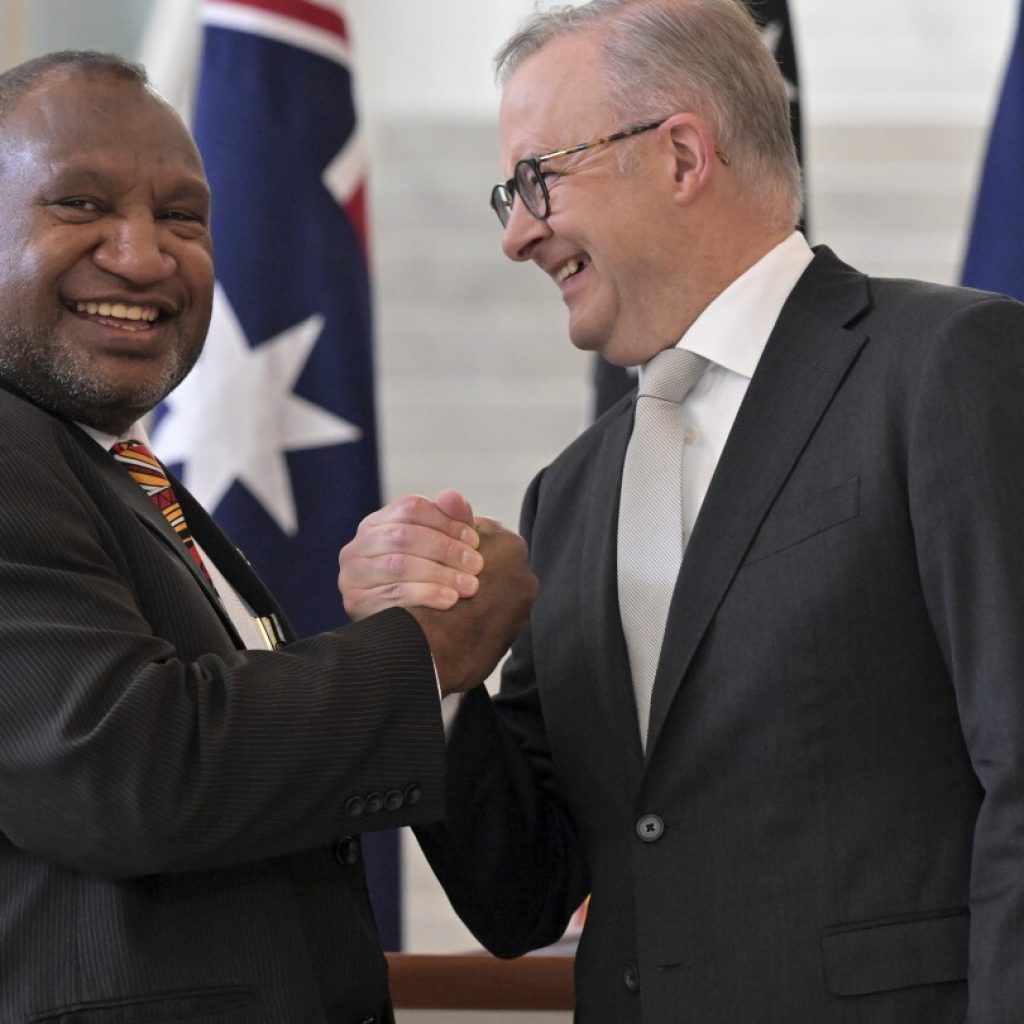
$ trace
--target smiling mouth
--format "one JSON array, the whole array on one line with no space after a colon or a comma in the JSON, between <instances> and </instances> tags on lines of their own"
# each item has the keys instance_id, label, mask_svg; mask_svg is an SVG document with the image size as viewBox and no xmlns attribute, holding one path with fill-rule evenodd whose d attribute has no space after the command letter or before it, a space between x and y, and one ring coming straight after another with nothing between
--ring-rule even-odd
<instances>
[{"instance_id":1,"label":"smiling mouth","mask_svg":"<svg viewBox=\"0 0 1024 1024\"><path fill-rule=\"evenodd\" d=\"M116 302L97 301L78 301L73 304L73 311L88 318L98 318L106 325L130 332L149 330L162 314L156 306L146 306Z\"/></svg>"},{"instance_id":2,"label":"smiling mouth","mask_svg":"<svg viewBox=\"0 0 1024 1024\"><path fill-rule=\"evenodd\" d=\"M589 261L585 258L579 259L570 259L558 270L554 276L554 280L556 284L560 284L569 278L577 274L589 265Z\"/></svg>"}]
</instances>

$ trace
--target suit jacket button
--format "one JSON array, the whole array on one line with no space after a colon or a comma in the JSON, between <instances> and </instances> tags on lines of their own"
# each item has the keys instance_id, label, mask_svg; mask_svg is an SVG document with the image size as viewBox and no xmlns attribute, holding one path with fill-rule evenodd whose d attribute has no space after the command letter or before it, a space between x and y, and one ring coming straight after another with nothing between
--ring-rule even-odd
<instances>
[{"instance_id":1,"label":"suit jacket button","mask_svg":"<svg viewBox=\"0 0 1024 1024\"><path fill-rule=\"evenodd\" d=\"M623 976L624 984L628 991L635 993L640 992L640 981L638 967L632 963L627 963Z\"/></svg>"},{"instance_id":2,"label":"suit jacket button","mask_svg":"<svg viewBox=\"0 0 1024 1024\"><path fill-rule=\"evenodd\" d=\"M420 787L415 784L410 784L404 791L404 800L407 805L412 806L416 804L420 801L422 794Z\"/></svg>"},{"instance_id":3,"label":"suit jacket button","mask_svg":"<svg viewBox=\"0 0 1024 1024\"><path fill-rule=\"evenodd\" d=\"M348 836L338 840L335 844L333 852L335 861L340 865L345 866L350 866L356 864L360 858L360 847L357 838L353 836Z\"/></svg>"},{"instance_id":4,"label":"suit jacket button","mask_svg":"<svg viewBox=\"0 0 1024 1024\"><path fill-rule=\"evenodd\" d=\"M376 792L370 792L365 799L365 808L370 813L377 813L382 809L384 801L380 793Z\"/></svg>"},{"instance_id":5,"label":"suit jacket button","mask_svg":"<svg viewBox=\"0 0 1024 1024\"><path fill-rule=\"evenodd\" d=\"M636 832L640 839L649 843L655 842L661 838L665 828L663 820L657 814L646 814L639 819L636 825Z\"/></svg>"},{"instance_id":6,"label":"suit jacket button","mask_svg":"<svg viewBox=\"0 0 1024 1024\"><path fill-rule=\"evenodd\" d=\"M404 799L402 793L397 790L389 790L384 797L384 803L386 808L390 811L395 811L402 807L404 803Z\"/></svg>"},{"instance_id":7,"label":"suit jacket button","mask_svg":"<svg viewBox=\"0 0 1024 1024\"><path fill-rule=\"evenodd\" d=\"M363 814L365 807L364 800L358 796L353 796L345 803L345 810L350 817L358 817Z\"/></svg>"}]
</instances>

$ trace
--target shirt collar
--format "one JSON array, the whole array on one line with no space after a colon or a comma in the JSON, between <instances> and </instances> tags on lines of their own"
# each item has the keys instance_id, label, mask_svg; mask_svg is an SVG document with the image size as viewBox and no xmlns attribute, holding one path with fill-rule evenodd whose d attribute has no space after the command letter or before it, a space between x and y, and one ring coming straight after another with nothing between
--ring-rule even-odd
<instances>
[{"instance_id":1,"label":"shirt collar","mask_svg":"<svg viewBox=\"0 0 1024 1024\"><path fill-rule=\"evenodd\" d=\"M749 379L754 371L787 298L814 257L802 233L795 231L736 279L708 305L685 333L677 346L704 356L712 362Z\"/></svg>"},{"instance_id":2,"label":"shirt collar","mask_svg":"<svg viewBox=\"0 0 1024 1024\"><path fill-rule=\"evenodd\" d=\"M120 435L109 434L81 423L75 423L79 428L106 450L110 449L116 443L127 441L137 441L149 447L149 441L148 434L141 420L133 424Z\"/></svg>"}]
</instances>

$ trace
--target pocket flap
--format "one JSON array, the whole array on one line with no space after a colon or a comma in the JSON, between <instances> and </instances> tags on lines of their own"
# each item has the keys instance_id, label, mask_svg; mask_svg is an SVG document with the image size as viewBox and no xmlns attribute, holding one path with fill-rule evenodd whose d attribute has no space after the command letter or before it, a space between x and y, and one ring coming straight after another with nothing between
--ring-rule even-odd
<instances>
[{"instance_id":1,"label":"pocket flap","mask_svg":"<svg viewBox=\"0 0 1024 1024\"><path fill-rule=\"evenodd\" d=\"M924 917L850 926L826 930L822 939L826 984L834 995L850 996L967 979L969 914L965 911L935 913Z\"/></svg>"},{"instance_id":2,"label":"pocket flap","mask_svg":"<svg viewBox=\"0 0 1024 1024\"><path fill-rule=\"evenodd\" d=\"M221 988L187 992L174 992L81 1003L47 1011L29 1018L29 1024L171 1024L175 1022L200 1020L221 1024L242 1024L242 1013L249 1020L255 997L254 989L243 986L227 986Z\"/></svg>"},{"instance_id":3,"label":"pocket flap","mask_svg":"<svg viewBox=\"0 0 1024 1024\"><path fill-rule=\"evenodd\" d=\"M854 477L841 484L813 496L802 503L773 511L760 529L743 564L749 565L858 516L860 503L860 477Z\"/></svg>"}]
</instances>

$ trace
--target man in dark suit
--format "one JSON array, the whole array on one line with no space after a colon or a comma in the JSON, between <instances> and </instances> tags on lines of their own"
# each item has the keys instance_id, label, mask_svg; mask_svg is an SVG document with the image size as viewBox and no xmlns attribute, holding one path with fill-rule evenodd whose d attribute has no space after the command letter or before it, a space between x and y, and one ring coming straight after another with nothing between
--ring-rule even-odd
<instances>
[{"instance_id":1,"label":"man in dark suit","mask_svg":"<svg viewBox=\"0 0 1024 1024\"><path fill-rule=\"evenodd\" d=\"M465 697L450 740L446 822L417 832L457 911L486 946L507 957L556 941L580 900L592 894L576 963L578 1018L584 1024L1016 1024L1024 1019L1024 327L1024 307L996 295L865 276L794 234L800 199L783 82L741 6L726 0L600 0L532 18L500 53L502 163L511 180L493 192L507 257L536 263L563 291L572 342L622 365L642 364L639 394L624 398L532 482L522 520L542 590L493 700L479 690ZM375 587L412 577L412 568L370 579L356 556L377 538L372 522L344 554L342 587L355 614L389 603ZM683 356L692 388L683 398L660 394L661 367ZM652 512L644 502L674 472L671 493ZM675 440L650 450L651 439L675 428Z\"/></svg>"},{"instance_id":2,"label":"man in dark suit","mask_svg":"<svg viewBox=\"0 0 1024 1024\"><path fill-rule=\"evenodd\" d=\"M192 1021L258 1024L354 1024L391 1019L382 957L365 885L358 835L363 830L430 821L441 811L444 765L439 695L483 680L523 618L534 586L520 539L483 523L477 532L434 511L460 595L455 613L396 612L298 641L249 566L176 480L166 481L137 421L185 375L200 353L210 314L213 283L208 191L197 151L179 117L147 87L142 69L103 54L66 53L40 58L0 75L0 583L0 1021L107 1022ZM439 596L442 608L458 597L454 589Z\"/></svg>"}]
</instances>

